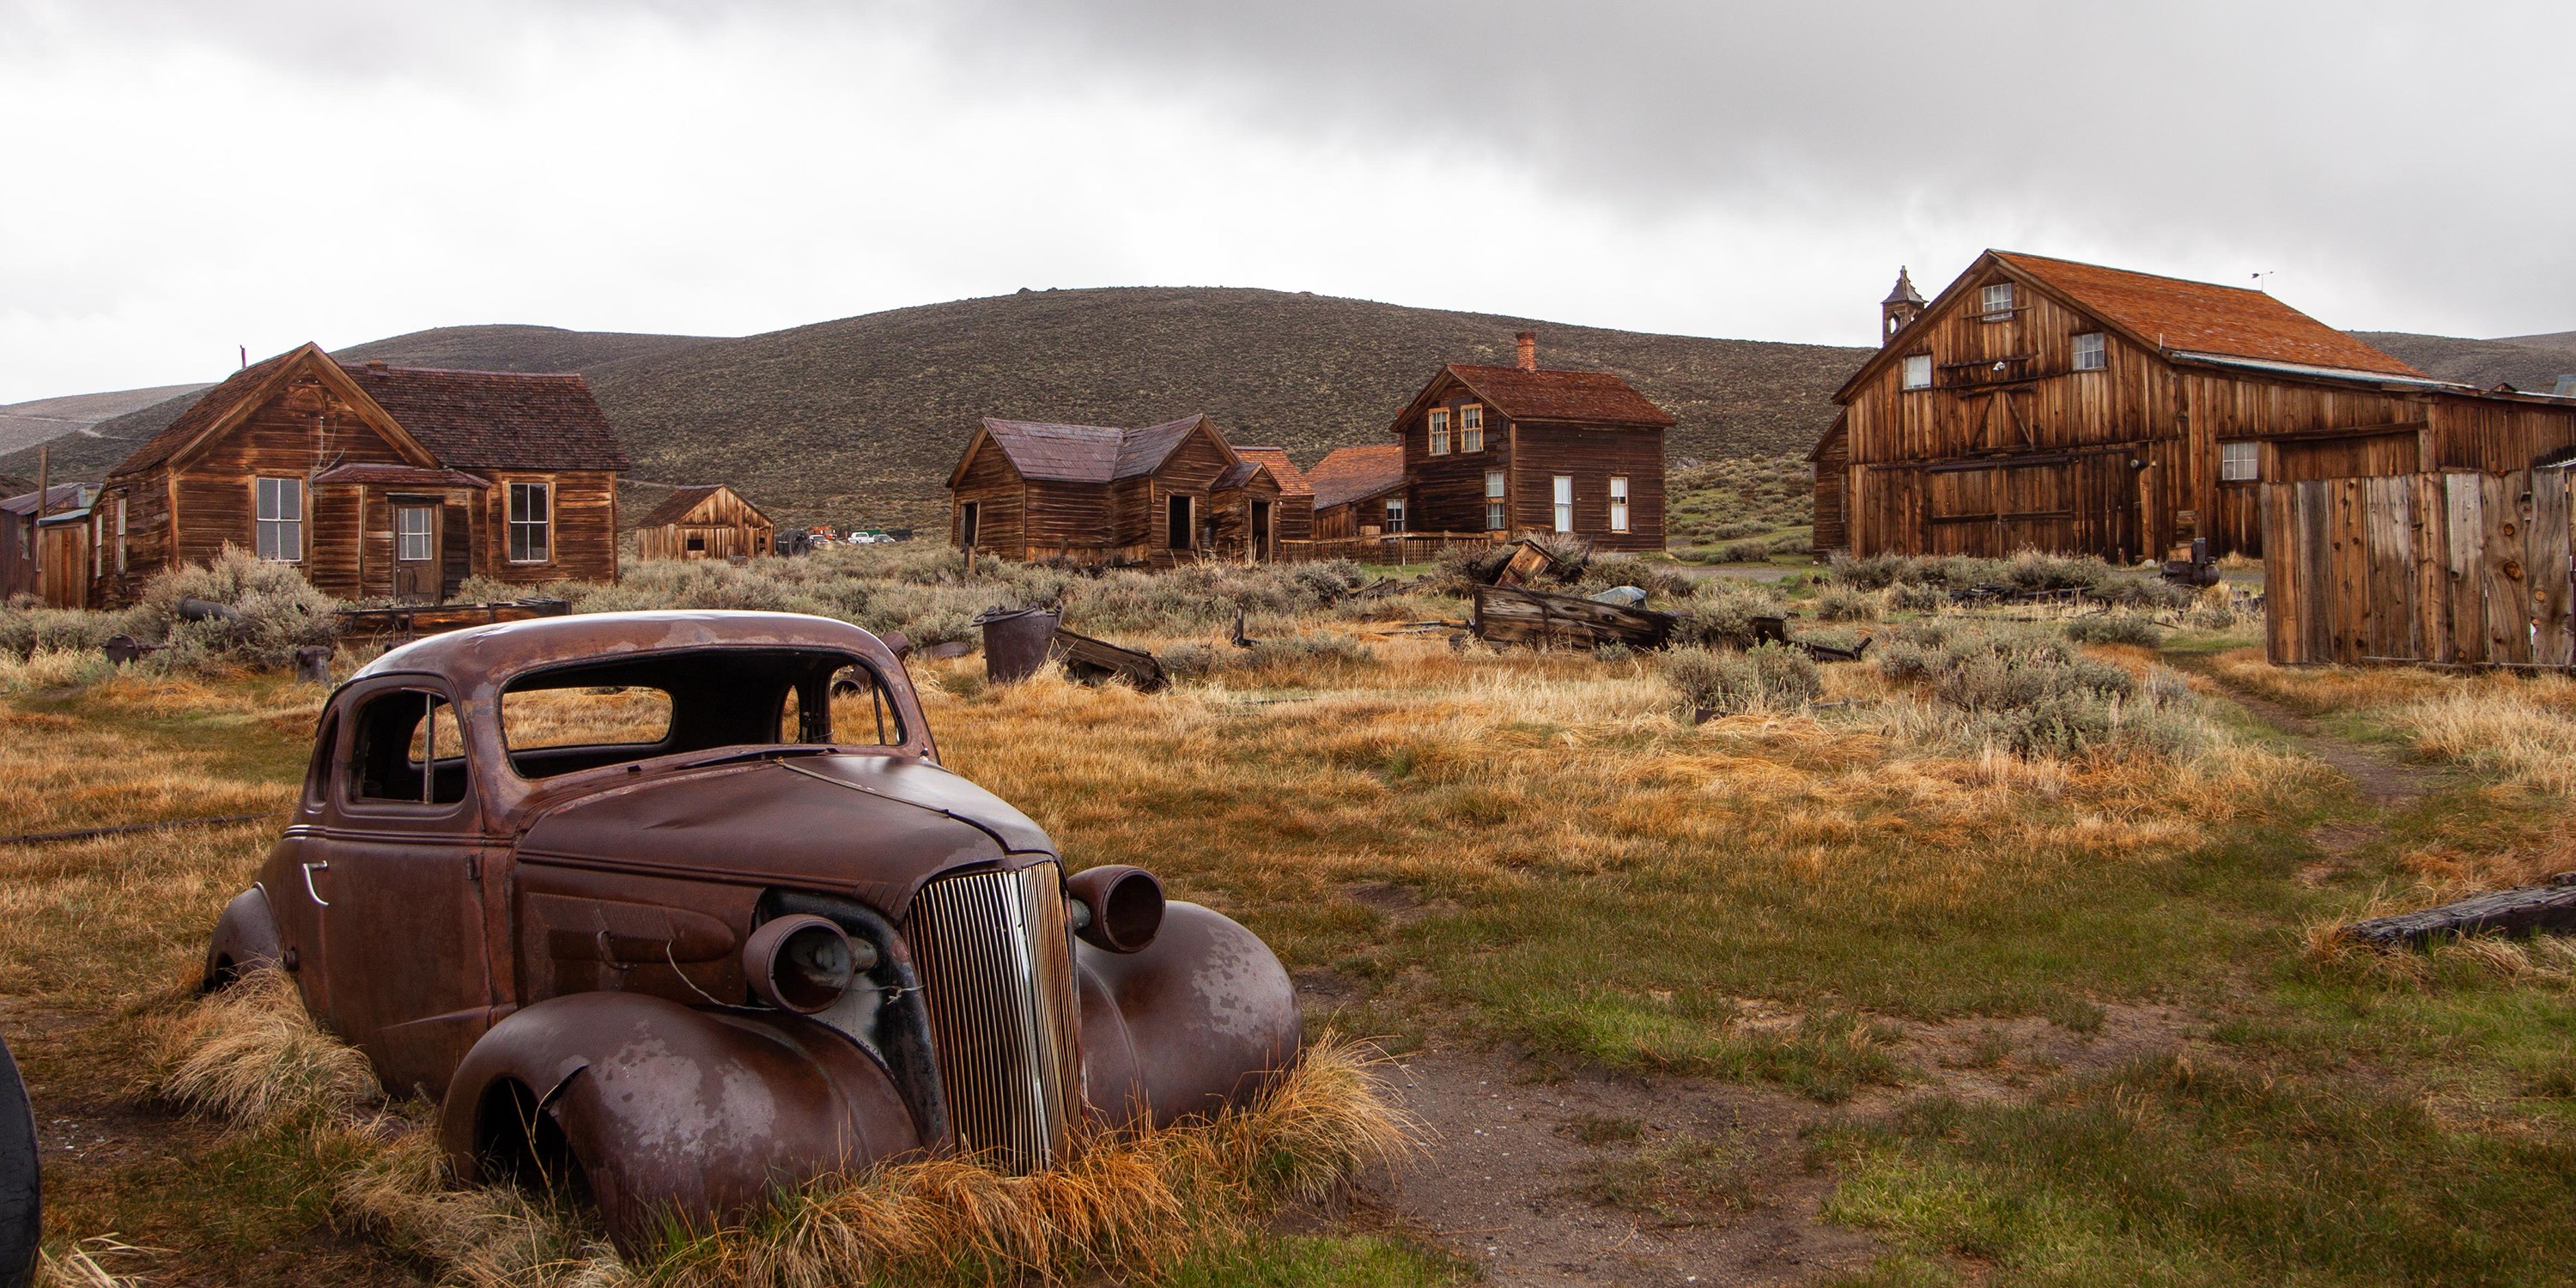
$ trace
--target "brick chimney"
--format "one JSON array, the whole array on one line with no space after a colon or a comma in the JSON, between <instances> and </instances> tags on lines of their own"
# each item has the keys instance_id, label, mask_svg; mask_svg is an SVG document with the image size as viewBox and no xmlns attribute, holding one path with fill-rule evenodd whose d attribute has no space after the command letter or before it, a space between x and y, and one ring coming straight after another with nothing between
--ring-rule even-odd
<instances>
[{"instance_id":1,"label":"brick chimney","mask_svg":"<svg viewBox=\"0 0 2576 1288\"><path fill-rule=\"evenodd\" d=\"M1537 333L1525 330L1517 333L1516 340L1516 365L1523 371L1537 371L1536 352Z\"/></svg>"}]
</instances>

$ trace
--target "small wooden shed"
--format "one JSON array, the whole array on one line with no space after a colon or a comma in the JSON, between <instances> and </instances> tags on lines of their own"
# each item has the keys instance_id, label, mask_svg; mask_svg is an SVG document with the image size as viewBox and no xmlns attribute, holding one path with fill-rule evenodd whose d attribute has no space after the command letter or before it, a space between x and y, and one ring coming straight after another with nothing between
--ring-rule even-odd
<instances>
[{"instance_id":1,"label":"small wooden shed","mask_svg":"<svg viewBox=\"0 0 2576 1288\"><path fill-rule=\"evenodd\" d=\"M774 554L774 524L770 517L727 484L681 486L642 519L637 534L639 559L701 559Z\"/></svg>"}]
</instances>

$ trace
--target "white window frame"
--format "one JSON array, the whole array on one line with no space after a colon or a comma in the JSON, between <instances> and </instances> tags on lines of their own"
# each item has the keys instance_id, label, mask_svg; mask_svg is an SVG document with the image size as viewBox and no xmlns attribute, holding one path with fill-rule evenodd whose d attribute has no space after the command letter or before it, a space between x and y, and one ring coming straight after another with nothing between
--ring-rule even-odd
<instances>
[{"instance_id":1,"label":"white window frame","mask_svg":"<svg viewBox=\"0 0 2576 1288\"><path fill-rule=\"evenodd\" d=\"M1615 533L1627 533L1630 529L1629 481L1626 476L1613 476L1609 480L1610 530Z\"/></svg>"},{"instance_id":2,"label":"white window frame","mask_svg":"<svg viewBox=\"0 0 2576 1288\"><path fill-rule=\"evenodd\" d=\"M1451 453L1451 412L1444 407L1431 409L1427 417L1429 455L1444 455Z\"/></svg>"},{"instance_id":3,"label":"white window frame","mask_svg":"<svg viewBox=\"0 0 2576 1288\"><path fill-rule=\"evenodd\" d=\"M2071 343L2071 369L2075 371L2098 371L2107 369L2107 336L2104 332L2095 331L2075 334Z\"/></svg>"},{"instance_id":4,"label":"white window frame","mask_svg":"<svg viewBox=\"0 0 2576 1288\"><path fill-rule=\"evenodd\" d=\"M105 536L105 513L93 511L92 533L93 581L104 576Z\"/></svg>"},{"instance_id":5,"label":"white window frame","mask_svg":"<svg viewBox=\"0 0 2576 1288\"><path fill-rule=\"evenodd\" d=\"M1906 391L1929 389L1933 382L1933 370L1931 354L1907 354L1901 361L1900 388Z\"/></svg>"},{"instance_id":6,"label":"white window frame","mask_svg":"<svg viewBox=\"0 0 2576 1288\"><path fill-rule=\"evenodd\" d=\"M1508 523L1506 508L1507 478L1504 470L1487 470L1485 477L1485 528L1489 531L1504 531Z\"/></svg>"},{"instance_id":7,"label":"white window frame","mask_svg":"<svg viewBox=\"0 0 2576 1288\"><path fill-rule=\"evenodd\" d=\"M1575 532L1574 476L1553 475L1553 530L1561 535Z\"/></svg>"},{"instance_id":8,"label":"white window frame","mask_svg":"<svg viewBox=\"0 0 2576 1288\"><path fill-rule=\"evenodd\" d=\"M2221 441L2219 476L2221 482L2248 482L2259 481L2259 443L2252 440Z\"/></svg>"},{"instance_id":9,"label":"white window frame","mask_svg":"<svg viewBox=\"0 0 2576 1288\"><path fill-rule=\"evenodd\" d=\"M553 563L554 545L552 539L553 513L553 483L543 480L512 480L505 484L505 552L508 563L515 565L540 565ZM532 492L542 498L542 513L534 517L523 517L522 498Z\"/></svg>"},{"instance_id":10,"label":"white window frame","mask_svg":"<svg viewBox=\"0 0 2576 1288\"><path fill-rule=\"evenodd\" d=\"M1988 284L1980 288L1980 317L1990 321L2010 318L2015 308L2015 292L2013 282L2001 282Z\"/></svg>"},{"instance_id":11,"label":"white window frame","mask_svg":"<svg viewBox=\"0 0 2576 1288\"><path fill-rule=\"evenodd\" d=\"M433 506L413 504L395 505L396 558L398 562L434 562L438 556L435 546L436 522ZM426 525L418 534L404 528L405 521L414 514L425 517ZM413 537L419 538L421 554L410 553Z\"/></svg>"},{"instance_id":12,"label":"white window frame","mask_svg":"<svg viewBox=\"0 0 2576 1288\"><path fill-rule=\"evenodd\" d=\"M116 569L121 574L128 572L128 522L127 497L120 495L115 500Z\"/></svg>"},{"instance_id":13,"label":"white window frame","mask_svg":"<svg viewBox=\"0 0 2576 1288\"><path fill-rule=\"evenodd\" d=\"M303 557L304 481L301 477L259 477L254 480L254 546L257 557L271 562L300 563Z\"/></svg>"},{"instance_id":14,"label":"white window frame","mask_svg":"<svg viewBox=\"0 0 2576 1288\"><path fill-rule=\"evenodd\" d=\"M1464 452L1481 452L1484 447L1484 428L1481 404L1464 404L1458 409L1460 450Z\"/></svg>"},{"instance_id":15,"label":"white window frame","mask_svg":"<svg viewBox=\"0 0 2576 1288\"><path fill-rule=\"evenodd\" d=\"M1401 533L1407 531L1407 509L1405 499L1401 497L1389 497L1384 501L1382 533Z\"/></svg>"}]
</instances>

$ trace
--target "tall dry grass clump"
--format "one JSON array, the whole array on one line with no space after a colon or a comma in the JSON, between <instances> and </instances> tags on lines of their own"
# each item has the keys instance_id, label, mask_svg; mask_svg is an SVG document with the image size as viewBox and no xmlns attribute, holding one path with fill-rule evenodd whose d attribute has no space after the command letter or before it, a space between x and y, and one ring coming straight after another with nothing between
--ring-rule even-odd
<instances>
[{"instance_id":1,"label":"tall dry grass clump","mask_svg":"<svg viewBox=\"0 0 2576 1288\"><path fill-rule=\"evenodd\" d=\"M2411 731L2417 749L2477 768L2542 792L2576 798L2576 682L2558 675L2528 678L2496 677L2454 687L2450 692L2415 701L2399 709L2397 718Z\"/></svg>"},{"instance_id":2,"label":"tall dry grass clump","mask_svg":"<svg viewBox=\"0 0 2576 1288\"><path fill-rule=\"evenodd\" d=\"M757 1222L676 1243L638 1281L680 1288L806 1288L813 1285L939 1279L986 1283L1152 1277L1196 1250L1236 1239L1285 1203L1318 1201L1358 1175L1399 1165L1415 1148L1416 1128L1386 1100L1369 1053L1329 1036L1309 1046L1298 1066L1247 1109L1159 1130L1095 1139L1064 1166L1025 1176L1004 1175L956 1158L918 1160L874 1168L854 1178L826 1178L784 1197Z\"/></svg>"},{"instance_id":3,"label":"tall dry grass clump","mask_svg":"<svg viewBox=\"0 0 2576 1288\"><path fill-rule=\"evenodd\" d=\"M362 1053L323 1032L313 1023L291 978L272 967L245 972L234 985L197 1003L178 1016L165 1036L157 1090L167 1098L214 1117L256 1129L294 1121L328 1122L353 1120L382 1099L382 1090Z\"/></svg>"}]
</instances>

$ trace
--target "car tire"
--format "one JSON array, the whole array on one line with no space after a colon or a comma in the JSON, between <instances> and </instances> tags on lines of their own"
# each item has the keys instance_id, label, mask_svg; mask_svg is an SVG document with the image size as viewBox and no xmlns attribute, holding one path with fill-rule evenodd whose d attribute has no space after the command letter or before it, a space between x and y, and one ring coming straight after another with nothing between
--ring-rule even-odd
<instances>
[{"instance_id":1,"label":"car tire","mask_svg":"<svg viewBox=\"0 0 2576 1288\"><path fill-rule=\"evenodd\" d=\"M4 1043L0 1041L0 1288L21 1288L30 1282L35 1268L41 1234L41 1192L39 1154L31 1105L19 1072Z\"/></svg>"}]
</instances>

